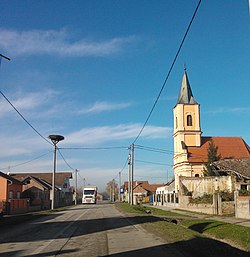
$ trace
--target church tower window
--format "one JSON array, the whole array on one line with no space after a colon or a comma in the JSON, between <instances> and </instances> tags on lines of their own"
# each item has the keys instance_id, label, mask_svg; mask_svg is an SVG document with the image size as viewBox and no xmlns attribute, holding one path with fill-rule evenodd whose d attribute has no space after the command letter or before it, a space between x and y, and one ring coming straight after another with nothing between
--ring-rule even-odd
<instances>
[{"instance_id":1,"label":"church tower window","mask_svg":"<svg viewBox=\"0 0 250 257\"><path fill-rule=\"evenodd\" d=\"M192 116L191 115L187 115L187 126L192 126Z\"/></svg>"}]
</instances>

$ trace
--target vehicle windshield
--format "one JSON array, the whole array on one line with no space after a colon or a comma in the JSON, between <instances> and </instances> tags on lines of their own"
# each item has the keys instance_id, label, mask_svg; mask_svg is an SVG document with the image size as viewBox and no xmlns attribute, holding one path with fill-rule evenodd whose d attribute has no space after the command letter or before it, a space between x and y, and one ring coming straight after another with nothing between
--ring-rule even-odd
<instances>
[{"instance_id":1,"label":"vehicle windshield","mask_svg":"<svg viewBox=\"0 0 250 257\"><path fill-rule=\"evenodd\" d=\"M84 190L84 195L94 195L95 194L95 190Z\"/></svg>"}]
</instances>

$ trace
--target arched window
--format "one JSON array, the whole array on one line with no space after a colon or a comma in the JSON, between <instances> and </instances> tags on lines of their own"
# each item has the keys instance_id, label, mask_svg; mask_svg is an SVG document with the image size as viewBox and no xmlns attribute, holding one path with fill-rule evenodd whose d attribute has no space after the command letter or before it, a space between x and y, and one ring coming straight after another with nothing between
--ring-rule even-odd
<instances>
[{"instance_id":1,"label":"arched window","mask_svg":"<svg viewBox=\"0 0 250 257\"><path fill-rule=\"evenodd\" d=\"M199 177L199 174L195 174L195 177Z\"/></svg>"},{"instance_id":2,"label":"arched window","mask_svg":"<svg viewBox=\"0 0 250 257\"><path fill-rule=\"evenodd\" d=\"M192 126L192 116L191 115L187 115L187 126Z\"/></svg>"}]
</instances>

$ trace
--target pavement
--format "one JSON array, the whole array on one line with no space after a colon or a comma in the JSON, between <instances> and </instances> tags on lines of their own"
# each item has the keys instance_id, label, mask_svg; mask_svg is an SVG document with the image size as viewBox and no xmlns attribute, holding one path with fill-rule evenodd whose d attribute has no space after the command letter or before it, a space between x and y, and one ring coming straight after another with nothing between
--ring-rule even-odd
<instances>
[{"instance_id":1,"label":"pavement","mask_svg":"<svg viewBox=\"0 0 250 257\"><path fill-rule=\"evenodd\" d=\"M250 227L250 220L248 219L241 219L233 217L225 216L212 215L197 213L195 213L183 210L171 208L166 206L154 206L150 205L150 207L161 209L167 211L171 211L177 213L186 215L190 216L194 218L200 219L215 220L223 222L228 223L239 225L247 227Z\"/></svg>"}]
</instances>

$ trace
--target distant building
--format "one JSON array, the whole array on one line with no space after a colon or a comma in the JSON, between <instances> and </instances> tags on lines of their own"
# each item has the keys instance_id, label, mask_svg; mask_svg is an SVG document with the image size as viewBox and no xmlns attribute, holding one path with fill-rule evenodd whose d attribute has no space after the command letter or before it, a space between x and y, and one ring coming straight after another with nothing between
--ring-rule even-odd
<instances>
[{"instance_id":1,"label":"distant building","mask_svg":"<svg viewBox=\"0 0 250 257\"><path fill-rule=\"evenodd\" d=\"M144 202L153 202L153 197L156 192L157 188L162 186L165 184L149 184L149 182L147 181L133 181L133 202L135 203ZM122 200L127 202L129 201L128 197L129 193L129 186L127 180L122 187L123 192L122 197L123 197Z\"/></svg>"}]
</instances>

